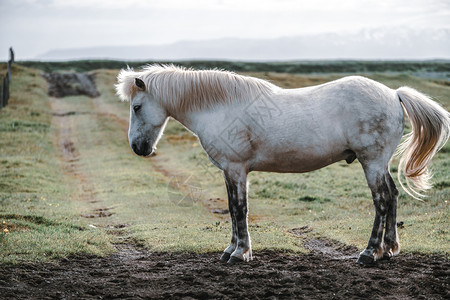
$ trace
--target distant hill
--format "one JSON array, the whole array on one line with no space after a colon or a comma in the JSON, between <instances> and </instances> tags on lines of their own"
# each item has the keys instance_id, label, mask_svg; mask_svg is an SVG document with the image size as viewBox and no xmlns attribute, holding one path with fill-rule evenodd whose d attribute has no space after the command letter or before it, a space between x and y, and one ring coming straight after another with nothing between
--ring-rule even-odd
<instances>
[{"instance_id":1,"label":"distant hill","mask_svg":"<svg viewBox=\"0 0 450 300\"><path fill-rule=\"evenodd\" d=\"M272 39L250 39L224 38L212 40L194 41L184 41L163 45L121 46L82 48L76 49L56 49L47 52L35 58L42 60L102 59L133 60L183 60L196 59L262 61L273 60L329 59L411 59L450 58L450 29L432 29L416 30L406 27L366 29L356 33L333 33L287 37Z\"/></svg>"}]
</instances>

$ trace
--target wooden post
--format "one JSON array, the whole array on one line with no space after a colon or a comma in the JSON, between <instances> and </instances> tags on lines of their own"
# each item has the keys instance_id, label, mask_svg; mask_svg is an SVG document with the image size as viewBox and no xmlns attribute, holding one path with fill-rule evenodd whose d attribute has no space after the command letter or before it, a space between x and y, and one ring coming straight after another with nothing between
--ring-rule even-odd
<instances>
[{"instance_id":1,"label":"wooden post","mask_svg":"<svg viewBox=\"0 0 450 300\"><path fill-rule=\"evenodd\" d=\"M0 109L4 107L5 105L4 106L3 88L3 80L0 80Z\"/></svg>"},{"instance_id":2,"label":"wooden post","mask_svg":"<svg viewBox=\"0 0 450 300\"><path fill-rule=\"evenodd\" d=\"M7 69L8 74L8 79L6 84L7 86L7 94L5 107L8 103L8 102L10 95L10 84L12 80L12 71L11 69L12 65L15 61L15 55L14 51L12 47L10 47L9 50L10 58L8 62Z\"/></svg>"},{"instance_id":3,"label":"wooden post","mask_svg":"<svg viewBox=\"0 0 450 300\"><path fill-rule=\"evenodd\" d=\"M4 77L3 80L3 105L6 106L7 106L9 97L9 82L8 77Z\"/></svg>"},{"instance_id":4,"label":"wooden post","mask_svg":"<svg viewBox=\"0 0 450 300\"><path fill-rule=\"evenodd\" d=\"M11 46L9 49L9 55L10 57L7 63L7 70L6 77L5 77L1 80L0 91L0 109L6 106L8 103L9 98L10 94L10 89L9 85L12 79L11 65L15 62L14 53L13 49Z\"/></svg>"},{"instance_id":5,"label":"wooden post","mask_svg":"<svg viewBox=\"0 0 450 300\"><path fill-rule=\"evenodd\" d=\"M10 82L12 81L8 80L7 81L7 95L6 102L5 106L8 105L10 96Z\"/></svg>"},{"instance_id":6,"label":"wooden post","mask_svg":"<svg viewBox=\"0 0 450 300\"><path fill-rule=\"evenodd\" d=\"M10 59L7 63L7 72L6 76L7 76L9 81L11 81L12 77L11 70L11 61Z\"/></svg>"},{"instance_id":7,"label":"wooden post","mask_svg":"<svg viewBox=\"0 0 450 300\"><path fill-rule=\"evenodd\" d=\"M15 61L14 52L14 51L12 47L9 48L10 56L10 61L12 65Z\"/></svg>"}]
</instances>

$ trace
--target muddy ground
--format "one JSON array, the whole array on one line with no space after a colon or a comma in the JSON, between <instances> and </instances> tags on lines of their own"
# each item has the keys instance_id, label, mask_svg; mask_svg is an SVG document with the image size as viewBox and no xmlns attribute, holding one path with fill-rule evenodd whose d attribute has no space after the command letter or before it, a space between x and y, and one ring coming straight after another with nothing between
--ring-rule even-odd
<instances>
[{"instance_id":1,"label":"muddy ground","mask_svg":"<svg viewBox=\"0 0 450 300\"><path fill-rule=\"evenodd\" d=\"M428 256L403 254L388 261L382 261L371 267L362 267L355 263L356 249L337 245L325 240L314 240L310 242L311 254L298 254L269 251L258 252L250 263L234 266L223 265L218 262L221 253L199 254L187 253L179 254L153 253L132 246L120 245L119 252L104 258L83 256L73 257L49 264L28 264L0 267L0 299L111 299L115 298L126 299L297 299L350 299L354 298L369 299L450 299L449 282L450 264L448 259L441 256ZM315 250L314 247L322 247L323 251Z\"/></svg>"}]
</instances>

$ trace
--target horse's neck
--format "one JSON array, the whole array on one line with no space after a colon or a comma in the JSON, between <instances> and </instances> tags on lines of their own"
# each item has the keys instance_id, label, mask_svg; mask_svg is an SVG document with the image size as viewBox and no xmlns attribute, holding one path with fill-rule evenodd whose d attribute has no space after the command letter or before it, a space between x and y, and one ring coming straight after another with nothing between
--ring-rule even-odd
<instances>
[{"instance_id":1,"label":"horse's neck","mask_svg":"<svg viewBox=\"0 0 450 300\"><path fill-rule=\"evenodd\" d=\"M223 104L225 105L219 105L214 108L210 109L206 109L193 111L188 111L172 113L170 115L171 117L179 122L185 127L196 135L201 137L205 131L210 131L214 127L220 128L224 125L222 123L226 116L234 117L237 111L239 111L240 104L229 105Z\"/></svg>"},{"instance_id":2,"label":"horse's neck","mask_svg":"<svg viewBox=\"0 0 450 300\"><path fill-rule=\"evenodd\" d=\"M200 119L197 117L198 113L199 112L190 112L192 111L182 112L178 111L178 112L170 114L171 118L175 119L185 127L196 135L198 135L201 130L201 127L204 125L199 123Z\"/></svg>"},{"instance_id":3,"label":"horse's neck","mask_svg":"<svg viewBox=\"0 0 450 300\"><path fill-rule=\"evenodd\" d=\"M191 113L182 111L176 110L178 111L173 111L169 108L166 108L167 114L168 112L169 117L177 121L183 125L183 126L192 131L190 128L191 126L191 121L190 114Z\"/></svg>"}]
</instances>

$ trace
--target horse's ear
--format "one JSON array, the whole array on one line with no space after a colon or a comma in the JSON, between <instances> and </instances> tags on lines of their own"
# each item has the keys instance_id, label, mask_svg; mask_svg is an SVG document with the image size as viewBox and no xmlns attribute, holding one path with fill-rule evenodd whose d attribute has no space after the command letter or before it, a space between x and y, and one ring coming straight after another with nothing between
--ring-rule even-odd
<instances>
[{"instance_id":1,"label":"horse's ear","mask_svg":"<svg viewBox=\"0 0 450 300\"><path fill-rule=\"evenodd\" d=\"M138 88L142 91L145 91L146 90L145 83L140 79L139 78L135 78L135 83Z\"/></svg>"}]
</instances>

